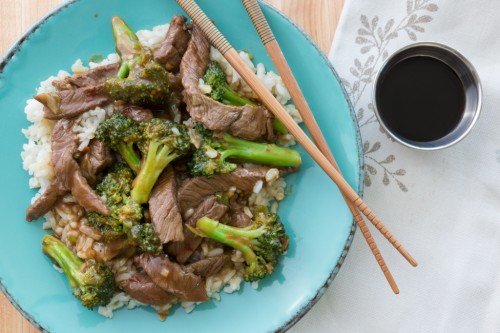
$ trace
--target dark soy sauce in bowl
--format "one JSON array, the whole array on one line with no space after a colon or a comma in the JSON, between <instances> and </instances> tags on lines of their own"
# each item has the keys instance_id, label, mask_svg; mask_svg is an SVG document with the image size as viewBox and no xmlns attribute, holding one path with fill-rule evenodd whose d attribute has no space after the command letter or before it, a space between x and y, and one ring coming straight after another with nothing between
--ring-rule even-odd
<instances>
[{"instance_id":1,"label":"dark soy sauce in bowl","mask_svg":"<svg viewBox=\"0 0 500 333\"><path fill-rule=\"evenodd\" d=\"M405 139L418 142L428 142L437 140L442 138L454 130L460 122L465 110L466 97L464 85L456 72L441 60L427 56L413 56L401 60L390 67L380 77L375 93L378 115L383 121L388 130Z\"/></svg>"}]
</instances>

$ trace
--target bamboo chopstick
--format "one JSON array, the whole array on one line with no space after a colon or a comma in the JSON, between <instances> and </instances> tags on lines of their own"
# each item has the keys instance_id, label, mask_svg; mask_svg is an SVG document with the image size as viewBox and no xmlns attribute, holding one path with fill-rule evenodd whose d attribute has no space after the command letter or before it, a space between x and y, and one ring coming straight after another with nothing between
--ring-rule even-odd
<instances>
[{"instance_id":1,"label":"bamboo chopstick","mask_svg":"<svg viewBox=\"0 0 500 333\"><path fill-rule=\"evenodd\" d=\"M338 172L341 172L328 145L302 92L287 62L275 37L257 1L258 0L241 0L244 6L275 66L290 94L304 122L317 146L320 150L335 168ZM379 249L363 219L356 207L343 195L345 201L352 214L355 221L362 232L364 237L388 282L395 294L399 294L399 289L382 256Z\"/></svg>"},{"instance_id":2,"label":"bamboo chopstick","mask_svg":"<svg viewBox=\"0 0 500 333\"><path fill-rule=\"evenodd\" d=\"M381 223L373 212L343 178L326 157L321 152L290 116L284 108L258 79L251 69L249 69L236 51L222 34L196 3L192 0L176 0L177 2L211 42L259 97L266 106L285 126L288 130L317 163L337 185L340 191L371 221L377 226ZM403 249L402 253L416 265L414 259ZM395 242L397 249L401 248L401 244L397 241Z\"/></svg>"}]
</instances>

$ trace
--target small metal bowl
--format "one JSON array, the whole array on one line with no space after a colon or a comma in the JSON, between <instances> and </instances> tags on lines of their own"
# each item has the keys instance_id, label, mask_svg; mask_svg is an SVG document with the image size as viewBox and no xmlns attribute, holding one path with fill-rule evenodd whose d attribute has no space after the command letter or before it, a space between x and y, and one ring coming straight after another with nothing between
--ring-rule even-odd
<instances>
[{"instance_id":1,"label":"small metal bowl","mask_svg":"<svg viewBox=\"0 0 500 333\"><path fill-rule=\"evenodd\" d=\"M469 133L479 116L482 103L482 91L479 77L473 66L465 57L455 50L445 45L433 42L419 42L407 46L397 51L384 62L378 72L375 79L373 91L374 110L380 124L389 135L397 141L406 146L420 150L436 150L445 148L453 145L460 141ZM383 79L387 72L397 64L403 60L417 56L420 57L430 57L441 61L451 68L457 75L463 85L465 96L465 105L463 114L457 126L444 136L436 140L430 141L414 141L401 136L389 129L379 111L379 105L377 102L377 92Z\"/></svg>"}]
</instances>

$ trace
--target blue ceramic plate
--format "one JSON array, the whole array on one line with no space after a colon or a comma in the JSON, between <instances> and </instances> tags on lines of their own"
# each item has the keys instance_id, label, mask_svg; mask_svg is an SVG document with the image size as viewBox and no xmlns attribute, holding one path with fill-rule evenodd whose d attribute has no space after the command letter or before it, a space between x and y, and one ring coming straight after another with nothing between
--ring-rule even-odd
<instances>
[{"instance_id":1,"label":"blue ceramic plate","mask_svg":"<svg viewBox=\"0 0 500 333\"><path fill-rule=\"evenodd\" d=\"M23 170L20 155L24 138L20 130L28 125L23 110L27 99L33 95L38 83L61 69L69 70L72 63L79 58L86 60L93 53L107 54L114 51L109 21L114 14L124 18L134 30L149 29L156 25L169 22L172 16L183 12L173 0L151 0L144 2L129 0L81 0L71 2L56 10L31 29L6 56L0 65L0 102L2 119L0 123L1 180L0 201L2 216L0 238L0 288L17 308L38 328L51 332L227 332L253 332L284 331L304 315L323 293L336 274L347 253L354 231L352 218L335 186L316 164L301 150L304 162L300 172L287 177L290 194L281 205L279 213L286 226L291 238L289 251L273 276L265 279L256 291L246 284L237 294L222 294L222 302L214 301L198 306L194 312L188 314L176 307L165 322L159 321L151 308L117 311L111 320L81 306L71 294L64 276L56 272L41 250L41 240L44 233L41 222L27 223L24 218L26 208L35 192L28 188L28 174ZM264 4L264 12L307 98L347 180L358 192L362 193L362 160L360 138L354 114L337 75L317 46L296 26L280 13ZM204 9L236 48L250 51L255 57L255 62L263 62L267 68L274 68L240 2L231 0L205 0L198 0L199 5Z\"/></svg>"}]
</instances>

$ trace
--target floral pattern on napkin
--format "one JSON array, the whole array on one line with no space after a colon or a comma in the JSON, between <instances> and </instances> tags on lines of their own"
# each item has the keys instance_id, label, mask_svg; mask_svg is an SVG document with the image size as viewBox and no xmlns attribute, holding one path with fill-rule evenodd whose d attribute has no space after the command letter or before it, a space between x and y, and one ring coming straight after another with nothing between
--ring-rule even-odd
<instances>
[{"instance_id":1,"label":"floral pattern on napkin","mask_svg":"<svg viewBox=\"0 0 500 333\"><path fill-rule=\"evenodd\" d=\"M402 192L407 192L408 188L403 181L406 174L406 169L395 165L396 157L393 153L384 154L380 148L387 140L394 141L378 123L371 100L371 93L376 71L389 55L391 42L396 39L406 37L412 41L417 41L418 34L425 32L425 25L433 20L432 14L439 10L438 5L430 0L406 0L406 16L399 19L392 18L382 23L377 15L371 18L366 15L360 15L360 25L354 42L359 45L360 56L354 59L353 65L350 69L350 79L343 77L342 82L350 98L356 112L359 126L362 132L369 126L377 126L381 136L372 141L366 139L363 143L363 149L365 161L365 172L364 185L367 187L371 186L373 181L380 179L385 186L396 184Z\"/></svg>"}]
</instances>

